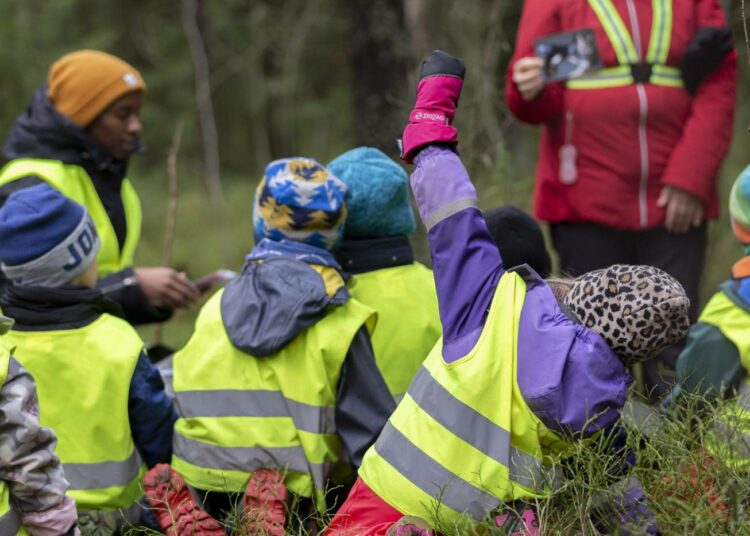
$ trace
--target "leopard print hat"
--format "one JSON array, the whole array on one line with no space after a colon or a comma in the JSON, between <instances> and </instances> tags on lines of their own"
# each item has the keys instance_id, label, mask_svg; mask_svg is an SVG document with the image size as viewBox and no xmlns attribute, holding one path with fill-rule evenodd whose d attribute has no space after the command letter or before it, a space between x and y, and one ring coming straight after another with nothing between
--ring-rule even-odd
<instances>
[{"instance_id":1,"label":"leopard print hat","mask_svg":"<svg viewBox=\"0 0 750 536\"><path fill-rule=\"evenodd\" d=\"M652 357L685 337L689 327L688 311L689 301L682 286L675 278L655 267L635 265L613 265L608 268L589 272L575 279L563 300L565 305L573 312L582 324L601 335L625 364L629 365Z\"/></svg>"}]
</instances>

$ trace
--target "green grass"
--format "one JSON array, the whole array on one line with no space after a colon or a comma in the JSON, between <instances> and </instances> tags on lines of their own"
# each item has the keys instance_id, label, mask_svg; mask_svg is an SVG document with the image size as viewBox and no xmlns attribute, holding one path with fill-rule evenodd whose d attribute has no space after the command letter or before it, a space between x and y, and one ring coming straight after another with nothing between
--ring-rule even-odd
<instances>
[{"instance_id":1,"label":"green grass","mask_svg":"<svg viewBox=\"0 0 750 536\"><path fill-rule=\"evenodd\" d=\"M637 455L637 464L630 475L623 479L612 474L622 459L612 454L610 438L605 435L574 443L565 465L552 458L548 460L553 470L563 474L546 497L527 501L536 510L543 535L596 536L597 532L591 513L597 511L610 534L618 534L623 525L610 506L620 500L626 483L635 475L642 484L652 511L664 536L725 534L750 535L750 516L747 509L750 502L750 479L746 470L723 462L735 458L744 447L739 430L748 429L748 418L733 405L694 397L686 400L669 418L651 415L647 423L627 421L629 446ZM505 534L495 526L494 517L477 524L472 521L447 523L441 513L439 498L427 508L433 513L430 521L444 536L471 534ZM300 512L293 496L288 516L297 528L286 534L311 535L330 522L332 512ZM243 527L244 516L238 499L237 507L219 522L234 534L250 536ZM734 430L717 440L715 424L721 416ZM156 534L145 529L131 528L126 534ZM710 455L705 448L712 444ZM632 534L642 534L636 530Z\"/></svg>"}]
</instances>

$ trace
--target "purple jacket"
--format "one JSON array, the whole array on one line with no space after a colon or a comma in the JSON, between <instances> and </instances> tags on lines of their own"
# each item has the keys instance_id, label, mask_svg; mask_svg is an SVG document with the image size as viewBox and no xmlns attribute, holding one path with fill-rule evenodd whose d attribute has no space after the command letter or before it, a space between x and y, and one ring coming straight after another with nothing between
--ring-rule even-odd
<instances>
[{"instance_id":1,"label":"purple jacket","mask_svg":"<svg viewBox=\"0 0 750 536\"><path fill-rule=\"evenodd\" d=\"M520 320L518 340L518 383L525 401L534 412L550 429L563 434L587 435L617 426L632 378L620 360L599 335L570 319L561 309L549 286L538 276L532 272L526 276L527 292ZM478 207L477 194L461 161L454 151L445 147L429 146L418 154L415 160L416 168L410 179L421 217L427 228L444 337L443 358L448 364L467 354L477 342L487 317L496 286L506 268ZM637 517L643 516L643 490L638 485L625 512ZM625 455L627 466L634 462L633 455Z\"/></svg>"}]
</instances>

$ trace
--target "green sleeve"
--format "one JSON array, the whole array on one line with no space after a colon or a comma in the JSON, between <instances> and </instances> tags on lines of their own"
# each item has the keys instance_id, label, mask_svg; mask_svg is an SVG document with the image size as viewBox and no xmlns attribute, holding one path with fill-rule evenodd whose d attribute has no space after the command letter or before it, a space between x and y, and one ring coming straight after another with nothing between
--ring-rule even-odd
<instances>
[{"instance_id":1,"label":"green sleeve","mask_svg":"<svg viewBox=\"0 0 750 536\"><path fill-rule=\"evenodd\" d=\"M691 327L686 345L678 359L676 367L676 383L672 395L673 401L678 401L682 392L703 396L711 400L717 396L724 396L729 388L736 387L744 374L739 352L737 348L717 327L700 321Z\"/></svg>"}]
</instances>

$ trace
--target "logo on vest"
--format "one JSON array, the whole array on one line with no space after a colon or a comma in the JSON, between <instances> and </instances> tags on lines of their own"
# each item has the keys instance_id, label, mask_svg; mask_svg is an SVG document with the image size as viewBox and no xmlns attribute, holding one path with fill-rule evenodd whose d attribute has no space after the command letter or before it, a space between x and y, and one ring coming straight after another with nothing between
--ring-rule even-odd
<instances>
[{"instance_id":1,"label":"logo on vest","mask_svg":"<svg viewBox=\"0 0 750 536\"><path fill-rule=\"evenodd\" d=\"M89 221L86 225L83 230L73 242L68 245L68 250L71 256L71 260L62 268L66 271L71 271L77 268L91 253L94 248L96 233L93 223Z\"/></svg>"}]
</instances>

